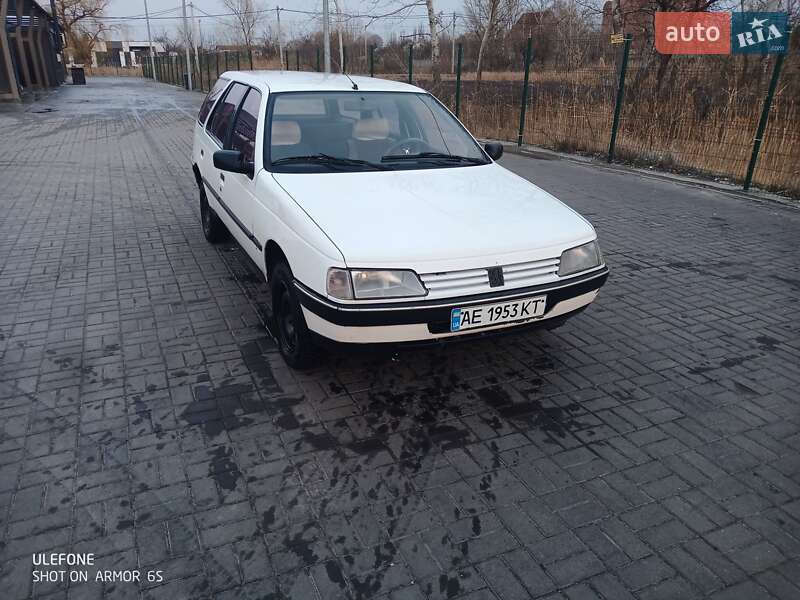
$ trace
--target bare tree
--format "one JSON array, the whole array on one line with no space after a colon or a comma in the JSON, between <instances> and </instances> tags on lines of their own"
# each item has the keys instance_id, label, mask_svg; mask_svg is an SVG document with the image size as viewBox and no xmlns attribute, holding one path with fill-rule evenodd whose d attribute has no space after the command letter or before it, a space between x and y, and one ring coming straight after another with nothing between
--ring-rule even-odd
<instances>
[{"instance_id":1,"label":"bare tree","mask_svg":"<svg viewBox=\"0 0 800 600\"><path fill-rule=\"evenodd\" d=\"M221 0L226 9L233 14L234 26L238 34L241 34L241 40L249 51L252 47L256 37L259 24L263 19L264 14L256 0Z\"/></svg>"},{"instance_id":2,"label":"bare tree","mask_svg":"<svg viewBox=\"0 0 800 600\"><path fill-rule=\"evenodd\" d=\"M438 28L438 19L434 7L433 0L426 0L431 42L431 60L433 81L434 85L440 83L441 77L440 54L440 50Z\"/></svg>"},{"instance_id":3,"label":"bare tree","mask_svg":"<svg viewBox=\"0 0 800 600\"><path fill-rule=\"evenodd\" d=\"M164 52L168 53L177 52L181 49L180 39L174 36L170 30L164 29L160 32L153 36L153 40L156 44L160 44L164 48Z\"/></svg>"},{"instance_id":4,"label":"bare tree","mask_svg":"<svg viewBox=\"0 0 800 600\"><path fill-rule=\"evenodd\" d=\"M343 43L342 20L342 12L340 8L338 0L334 0L334 7L336 14L336 28L339 46L339 62L340 72L344 72L345 65L344 64L344 47Z\"/></svg>"},{"instance_id":5,"label":"bare tree","mask_svg":"<svg viewBox=\"0 0 800 600\"><path fill-rule=\"evenodd\" d=\"M476 85L480 86L482 78L483 63L487 44L489 39L492 34L497 22L497 18L500 6L502 0L465 0L465 8L469 19L474 29L480 38L480 43L476 67Z\"/></svg>"},{"instance_id":6,"label":"bare tree","mask_svg":"<svg viewBox=\"0 0 800 600\"><path fill-rule=\"evenodd\" d=\"M425 5L427 10L430 40L431 40L431 58L433 81L435 85L441 81L439 25L439 18L435 11L433 0L412 0L403 2L399 4L394 0L372 0L367 4L374 13L382 13L374 15L367 25L384 18L396 18L409 13L411 9Z\"/></svg>"},{"instance_id":7,"label":"bare tree","mask_svg":"<svg viewBox=\"0 0 800 600\"><path fill-rule=\"evenodd\" d=\"M101 35L112 30L111 26L105 25L99 18L103 15L111 0L55 0L55 8L57 16L64 30L68 47L72 49L77 57L83 59L88 59L95 44Z\"/></svg>"}]
</instances>

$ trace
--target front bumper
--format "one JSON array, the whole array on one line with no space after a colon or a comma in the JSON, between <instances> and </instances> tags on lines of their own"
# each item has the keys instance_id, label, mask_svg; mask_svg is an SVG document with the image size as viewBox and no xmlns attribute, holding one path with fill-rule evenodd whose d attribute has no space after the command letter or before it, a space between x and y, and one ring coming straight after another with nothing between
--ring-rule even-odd
<instances>
[{"instance_id":1,"label":"front bumper","mask_svg":"<svg viewBox=\"0 0 800 600\"><path fill-rule=\"evenodd\" d=\"M394 343L441 339L485 332L538 322L546 322L550 319L574 313L592 302L609 275L608 267L604 266L591 272L554 283L443 300L424 300L409 302L386 302L357 305L336 303L295 281L295 285L307 324L310 330L326 338L342 343ZM546 293L547 298L544 316L537 318L454 332L450 332L450 317L452 308L494 303Z\"/></svg>"}]
</instances>

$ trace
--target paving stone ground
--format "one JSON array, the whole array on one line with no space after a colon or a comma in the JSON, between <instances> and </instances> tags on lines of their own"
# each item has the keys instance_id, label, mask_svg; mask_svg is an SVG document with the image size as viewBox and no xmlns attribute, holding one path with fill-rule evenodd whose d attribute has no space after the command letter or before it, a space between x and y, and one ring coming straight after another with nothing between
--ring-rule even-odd
<instances>
[{"instance_id":1,"label":"paving stone ground","mask_svg":"<svg viewBox=\"0 0 800 600\"><path fill-rule=\"evenodd\" d=\"M269 301L264 283L236 245L208 246L199 227L197 194L187 159L199 95L136 79L90 79L87 87L67 87L24 109L0 114L0 598L179 598L293 598L636 599L682 598L747 599L800 598L800 211L566 161L505 157L504 165L535 181L589 217L597 227L612 275L593 307L561 328L394 353L335 354L316 370L302 375L286 369L265 326ZM163 582L32 583L34 552L93 552L100 570L161 570Z\"/></svg>"}]
</instances>

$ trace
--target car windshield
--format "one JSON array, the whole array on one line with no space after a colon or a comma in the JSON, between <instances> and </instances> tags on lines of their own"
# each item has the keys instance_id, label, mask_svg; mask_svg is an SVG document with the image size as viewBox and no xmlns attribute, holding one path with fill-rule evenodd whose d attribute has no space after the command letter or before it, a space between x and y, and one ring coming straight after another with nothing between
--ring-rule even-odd
<instances>
[{"instance_id":1,"label":"car windshield","mask_svg":"<svg viewBox=\"0 0 800 600\"><path fill-rule=\"evenodd\" d=\"M429 94L404 92L349 92L290 92L273 94L270 134L265 141L271 170L279 172L326 172L450 168L485 164L489 162L484 152L458 121Z\"/></svg>"}]
</instances>

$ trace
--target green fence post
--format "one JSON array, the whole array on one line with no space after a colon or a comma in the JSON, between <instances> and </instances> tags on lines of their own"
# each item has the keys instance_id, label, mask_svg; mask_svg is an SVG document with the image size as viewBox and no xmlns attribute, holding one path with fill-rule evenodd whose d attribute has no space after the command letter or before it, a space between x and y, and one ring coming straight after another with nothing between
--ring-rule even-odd
<instances>
[{"instance_id":1,"label":"green fence post","mask_svg":"<svg viewBox=\"0 0 800 600\"><path fill-rule=\"evenodd\" d=\"M460 110L461 88L461 71L462 67L463 45L459 43L458 46L457 56L456 75L455 105L455 115L458 119Z\"/></svg>"},{"instance_id":2,"label":"green fence post","mask_svg":"<svg viewBox=\"0 0 800 600\"><path fill-rule=\"evenodd\" d=\"M254 68L252 52L252 49L248 47L248 55L250 71L251 70L255 69Z\"/></svg>"},{"instance_id":3,"label":"green fence post","mask_svg":"<svg viewBox=\"0 0 800 600\"><path fill-rule=\"evenodd\" d=\"M300 71L300 56L299 49L296 49L295 53L296 59L296 71Z\"/></svg>"},{"instance_id":4,"label":"green fence post","mask_svg":"<svg viewBox=\"0 0 800 600\"><path fill-rule=\"evenodd\" d=\"M532 38L528 37L527 42L525 58L524 75L524 79L521 104L519 130L517 140L518 147L522 147L524 133L525 121L528 95L530 66L532 57Z\"/></svg>"},{"instance_id":5,"label":"green fence post","mask_svg":"<svg viewBox=\"0 0 800 600\"><path fill-rule=\"evenodd\" d=\"M240 59L240 52L241 51L237 50L236 55L236 59L237 71L241 70Z\"/></svg>"},{"instance_id":6,"label":"green fence post","mask_svg":"<svg viewBox=\"0 0 800 600\"><path fill-rule=\"evenodd\" d=\"M374 77L374 50L375 48L373 44L369 49L369 67L370 77Z\"/></svg>"},{"instance_id":7,"label":"green fence post","mask_svg":"<svg viewBox=\"0 0 800 600\"><path fill-rule=\"evenodd\" d=\"M610 163L613 161L620 116L624 92L624 87L630 48L632 38L629 34L624 40L623 57L619 77L618 85L615 102L615 106L607 161Z\"/></svg>"},{"instance_id":8,"label":"green fence post","mask_svg":"<svg viewBox=\"0 0 800 600\"><path fill-rule=\"evenodd\" d=\"M320 48L316 46L316 71L319 72L321 71L320 58Z\"/></svg>"},{"instance_id":9,"label":"green fence post","mask_svg":"<svg viewBox=\"0 0 800 600\"><path fill-rule=\"evenodd\" d=\"M208 91L210 91L212 86L211 81L211 73L210 62L208 53L205 53L206 70L208 89Z\"/></svg>"},{"instance_id":10,"label":"green fence post","mask_svg":"<svg viewBox=\"0 0 800 600\"><path fill-rule=\"evenodd\" d=\"M347 71L347 47L343 45L342 52L342 63L341 67L342 73L346 73Z\"/></svg>"},{"instance_id":11,"label":"green fence post","mask_svg":"<svg viewBox=\"0 0 800 600\"><path fill-rule=\"evenodd\" d=\"M215 51L215 60L216 66L215 71L216 75L216 79L219 79L220 74L220 70L219 53Z\"/></svg>"},{"instance_id":12,"label":"green fence post","mask_svg":"<svg viewBox=\"0 0 800 600\"><path fill-rule=\"evenodd\" d=\"M413 73L413 43L409 43L408 66L408 83L412 85Z\"/></svg>"},{"instance_id":13,"label":"green fence post","mask_svg":"<svg viewBox=\"0 0 800 600\"><path fill-rule=\"evenodd\" d=\"M228 71L229 69L229 60L228 51L226 50L224 50L225 64L225 71Z\"/></svg>"},{"instance_id":14,"label":"green fence post","mask_svg":"<svg viewBox=\"0 0 800 600\"><path fill-rule=\"evenodd\" d=\"M743 188L747 192L751 185L761 146L765 129L768 121L770 109L784 59L785 55L782 53L777 55L769 86L758 124L751 157L748 166Z\"/></svg>"}]
</instances>

